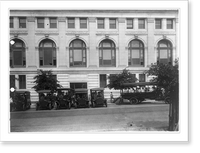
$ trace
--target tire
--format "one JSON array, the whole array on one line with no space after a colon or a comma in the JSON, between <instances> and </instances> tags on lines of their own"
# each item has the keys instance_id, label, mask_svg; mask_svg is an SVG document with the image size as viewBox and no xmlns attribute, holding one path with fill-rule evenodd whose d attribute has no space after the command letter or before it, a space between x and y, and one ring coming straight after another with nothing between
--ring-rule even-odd
<instances>
[{"instance_id":1,"label":"tire","mask_svg":"<svg viewBox=\"0 0 200 153\"><path fill-rule=\"evenodd\" d=\"M74 103L74 108L77 109L77 103Z\"/></svg>"},{"instance_id":2,"label":"tire","mask_svg":"<svg viewBox=\"0 0 200 153\"><path fill-rule=\"evenodd\" d=\"M105 102L105 107L107 107L107 102Z\"/></svg>"},{"instance_id":3,"label":"tire","mask_svg":"<svg viewBox=\"0 0 200 153\"><path fill-rule=\"evenodd\" d=\"M138 99L133 97L133 98L130 99L131 104L138 104Z\"/></svg>"}]
</instances>

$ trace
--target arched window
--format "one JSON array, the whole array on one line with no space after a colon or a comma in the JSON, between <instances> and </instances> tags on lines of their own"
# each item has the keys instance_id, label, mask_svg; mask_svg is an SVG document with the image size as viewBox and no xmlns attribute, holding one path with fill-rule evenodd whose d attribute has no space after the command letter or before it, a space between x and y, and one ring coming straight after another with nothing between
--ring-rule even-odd
<instances>
[{"instance_id":1,"label":"arched window","mask_svg":"<svg viewBox=\"0 0 200 153\"><path fill-rule=\"evenodd\" d=\"M10 41L10 67L25 67L26 65L26 58L25 45L23 41L18 39L14 39Z\"/></svg>"},{"instance_id":2,"label":"arched window","mask_svg":"<svg viewBox=\"0 0 200 153\"><path fill-rule=\"evenodd\" d=\"M158 42L157 51L158 51L157 54L157 63L170 64L172 64L172 46L171 42L165 39L163 40L162 40Z\"/></svg>"},{"instance_id":3,"label":"arched window","mask_svg":"<svg viewBox=\"0 0 200 153\"><path fill-rule=\"evenodd\" d=\"M76 66L79 67L86 67L86 47L85 43L81 40L79 39L75 39L77 40L73 40L70 44L69 50L70 66L73 67L73 66L76 67Z\"/></svg>"},{"instance_id":4,"label":"arched window","mask_svg":"<svg viewBox=\"0 0 200 153\"><path fill-rule=\"evenodd\" d=\"M42 41L41 42L39 45L39 62L40 66L56 66L56 47L55 43L51 40L50 39L46 39Z\"/></svg>"},{"instance_id":5,"label":"arched window","mask_svg":"<svg viewBox=\"0 0 200 153\"><path fill-rule=\"evenodd\" d=\"M99 66L103 66L101 67L108 66L116 66L116 48L114 42L108 39L106 39L102 41L99 45Z\"/></svg>"},{"instance_id":6,"label":"arched window","mask_svg":"<svg viewBox=\"0 0 200 153\"><path fill-rule=\"evenodd\" d=\"M128 49L128 65L131 66L144 66L144 47L143 43L139 40L135 39L136 40L132 40L129 44Z\"/></svg>"}]
</instances>

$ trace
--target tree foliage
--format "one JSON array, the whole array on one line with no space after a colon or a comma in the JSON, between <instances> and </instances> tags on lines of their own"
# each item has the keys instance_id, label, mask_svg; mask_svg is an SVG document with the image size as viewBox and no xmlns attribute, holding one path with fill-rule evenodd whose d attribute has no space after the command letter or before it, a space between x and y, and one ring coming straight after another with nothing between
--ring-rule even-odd
<instances>
[{"instance_id":1,"label":"tree foliage","mask_svg":"<svg viewBox=\"0 0 200 153\"><path fill-rule=\"evenodd\" d=\"M47 71L39 70L38 73L39 71L38 75L35 76L34 79L36 81L32 82L36 84L31 88L33 88L37 91L42 90L51 90L53 92L57 90L55 89L62 87L57 80L54 75L53 75L51 70Z\"/></svg>"},{"instance_id":2,"label":"tree foliage","mask_svg":"<svg viewBox=\"0 0 200 153\"><path fill-rule=\"evenodd\" d=\"M158 87L166 89L165 90L165 92L171 95L176 96L173 94L177 94L177 93L179 89L179 73L178 64L178 60L176 60L175 63L175 65L165 64L152 64L150 68L147 72L148 75L151 76L156 76L150 81L154 81L157 82Z\"/></svg>"},{"instance_id":3,"label":"tree foliage","mask_svg":"<svg viewBox=\"0 0 200 153\"><path fill-rule=\"evenodd\" d=\"M137 81L137 77L136 79L135 76L131 73L128 71L130 70L124 69L123 70L121 73L117 74L113 74L108 77L109 79L109 84L106 86L111 89L113 88L119 90L117 89L122 89L121 84L124 83L129 83Z\"/></svg>"}]
</instances>

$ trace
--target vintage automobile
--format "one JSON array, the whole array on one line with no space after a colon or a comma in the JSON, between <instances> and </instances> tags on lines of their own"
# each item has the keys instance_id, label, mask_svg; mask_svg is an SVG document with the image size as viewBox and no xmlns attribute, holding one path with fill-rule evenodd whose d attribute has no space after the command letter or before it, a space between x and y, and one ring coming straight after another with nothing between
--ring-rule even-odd
<instances>
[{"instance_id":1,"label":"vintage automobile","mask_svg":"<svg viewBox=\"0 0 200 153\"><path fill-rule=\"evenodd\" d=\"M70 109L73 103L74 99L73 100L74 94L74 89L68 88L61 88L57 89L57 95L56 100L54 104L54 109L66 108Z\"/></svg>"},{"instance_id":2,"label":"vintage automobile","mask_svg":"<svg viewBox=\"0 0 200 153\"><path fill-rule=\"evenodd\" d=\"M51 110L54 106L54 102L55 98L52 92L50 91L52 90L40 90L38 91L37 91L39 95L39 100L36 104L36 110L44 109L48 109Z\"/></svg>"},{"instance_id":3,"label":"vintage automobile","mask_svg":"<svg viewBox=\"0 0 200 153\"><path fill-rule=\"evenodd\" d=\"M103 106L107 107L107 101L108 100L104 99L104 88L92 88L94 89L90 89L91 103L92 107Z\"/></svg>"},{"instance_id":4,"label":"vintage automobile","mask_svg":"<svg viewBox=\"0 0 200 153\"><path fill-rule=\"evenodd\" d=\"M75 93L74 97L75 95L74 108L86 107L89 108L90 107L88 97L88 89L84 88L78 88L80 89L75 89Z\"/></svg>"},{"instance_id":5,"label":"vintage automobile","mask_svg":"<svg viewBox=\"0 0 200 153\"><path fill-rule=\"evenodd\" d=\"M26 111L24 110L30 109L31 104L30 97L30 92L25 90L22 91L22 90L18 91L15 91L11 99L12 99L12 102L10 104L10 111L21 110Z\"/></svg>"},{"instance_id":6,"label":"vintage automobile","mask_svg":"<svg viewBox=\"0 0 200 153\"><path fill-rule=\"evenodd\" d=\"M163 100L166 102L164 103L169 103L170 99L168 96L163 94L161 89L158 89L157 86L156 82L140 82L136 83L124 83L120 85L125 88L122 90L121 91L121 98L119 103L121 104L124 103L124 99L128 99L131 105L132 104L137 104L141 103L146 99L159 100ZM131 89L126 89L127 87Z\"/></svg>"}]
</instances>

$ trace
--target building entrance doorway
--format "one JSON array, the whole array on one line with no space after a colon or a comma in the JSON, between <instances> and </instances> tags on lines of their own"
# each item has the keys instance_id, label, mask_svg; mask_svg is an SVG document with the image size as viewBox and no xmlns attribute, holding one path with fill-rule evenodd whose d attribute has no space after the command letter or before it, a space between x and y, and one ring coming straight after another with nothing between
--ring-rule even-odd
<instances>
[{"instance_id":1,"label":"building entrance doorway","mask_svg":"<svg viewBox=\"0 0 200 153\"><path fill-rule=\"evenodd\" d=\"M84 82L80 83L70 83L70 88L75 89L82 88L86 88L87 90L87 82Z\"/></svg>"}]
</instances>

